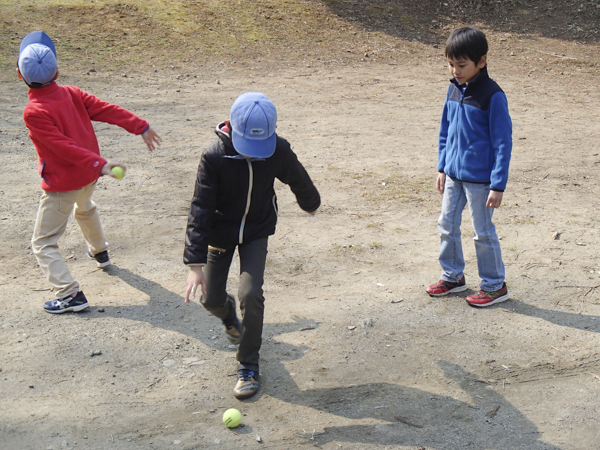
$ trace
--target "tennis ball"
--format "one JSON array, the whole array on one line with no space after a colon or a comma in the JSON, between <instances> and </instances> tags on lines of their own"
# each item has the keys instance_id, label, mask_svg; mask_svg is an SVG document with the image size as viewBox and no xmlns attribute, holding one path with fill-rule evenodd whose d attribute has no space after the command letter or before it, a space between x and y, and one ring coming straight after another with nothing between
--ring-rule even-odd
<instances>
[{"instance_id":1,"label":"tennis ball","mask_svg":"<svg viewBox=\"0 0 600 450\"><path fill-rule=\"evenodd\" d=\"M241 421L241 412L234 408L230 408L224 412L223 417L223 422L226 426L230 428L234 428L240 425Z\"/></svg>"},{"instance_id":2,"label":"tennis ball","mask_svg":"<svg viewBox=\"0 0 600 450\"><path fill-rule=\"evenodd\" d=\"M117 179L121 179L124 177L125 173L124 169L122 167L118 166L114 166L110 169L113 174Z\"/></svg>"}]
</instances>

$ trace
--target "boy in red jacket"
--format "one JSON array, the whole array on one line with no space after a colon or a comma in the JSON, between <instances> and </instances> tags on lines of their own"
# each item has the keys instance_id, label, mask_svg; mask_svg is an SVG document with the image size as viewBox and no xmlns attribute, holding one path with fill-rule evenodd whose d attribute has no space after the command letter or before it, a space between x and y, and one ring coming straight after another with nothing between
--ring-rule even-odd
<instances>
[{"instance_id":1,"label":"boy in red jacket","mask_svg":"<svg viewBox=\"0 0 600 450\"><path fill-rule=\"evenodd\" d=\"M116 178L111 169L116 166L127 168L119 162L109 162L101 157L98 143L92 124L92 120L118 125L131 133L140 134L151 152L162 140L149 126L148 122L120 107L103 101L73 86L59 86L55 81L58 76L55 47L50 37L40 30L26 35L21 44L17 70L19 79L23 79L30 89L28 93L29 101L23 114L29 134L38 154L38 167L43 193L41 197L32 239L32 250L43 273L54 288L55 299L44 303L44 310L50 313L76 312L88 308L88 302L78 283L72 276L58 250L58 239L64 234L69 216L73 212L87 243L89 256L96 260L98 267L110 266L106 242L96 207L91 198L97 179L104 174Z\"/></svg>"}]
</instances>

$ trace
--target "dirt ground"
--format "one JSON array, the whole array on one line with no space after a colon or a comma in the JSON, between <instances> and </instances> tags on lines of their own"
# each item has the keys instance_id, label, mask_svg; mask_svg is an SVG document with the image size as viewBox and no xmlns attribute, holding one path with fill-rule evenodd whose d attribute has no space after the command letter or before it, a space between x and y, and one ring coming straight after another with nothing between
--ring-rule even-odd
<instances>
[{"instance_id":1,"label":"dirt ground","mask_svg":"<svg viewBox=\"0 0 600 450\"><path fill-rule=\"evenodd\" d=\"M489 72L506 92L513 121L514 150L503 205L494 215L502 246L511 301L482 310L469 307L463 299L479 286L470 219L465 211L463 230L469 292L435 300L423 288L439 278L437 219L442 199L435 191L438 123L448 81L442 50L446 24L419 41L387 33L385 51L371 50L360 35L326 60L295 57L279 65L275 54L258 63L250 57L225 64L161 66L154 71L74 69L58 78L127 108L146 118L163 138L163 147L149 154L140 138L103 123L96 126L103 156L129 165L123 180L100 179L95 193L114 265L103 272L85 256L85 244L73 219L60 243L62 252L92 305L85 313L46 315L41 304L53 296L29 249L40 192L35 153L22 120L27 86L5 74L0 87L0 144L2 163L0 182L0 296L6 303L0 318L0 449L301 449L596 449L600 438L600 289L599 232L600 45L574 35L554 36L484 27L490 41ZM259 394L245 402L234 399L235 349L227 344L218 321L195 302L185 306L183 295L187 270L182 262L184 231L200 152L215 138L213 127L227 116L234 98L248 90L265 92L279 108L278 133L289 140L319 189L324 203L314 218L300 211L286 185L277 184L280 212L277 234L270 239L265 289L266 311ZM232 406L242 411L242 426L227 430L220 416ZM231 293L237 293L236 263L230 275ZM573 33L594 33L592 28L581 27ZM13 59L3 66L12 71Z\"/></svg>"}]
</instances>

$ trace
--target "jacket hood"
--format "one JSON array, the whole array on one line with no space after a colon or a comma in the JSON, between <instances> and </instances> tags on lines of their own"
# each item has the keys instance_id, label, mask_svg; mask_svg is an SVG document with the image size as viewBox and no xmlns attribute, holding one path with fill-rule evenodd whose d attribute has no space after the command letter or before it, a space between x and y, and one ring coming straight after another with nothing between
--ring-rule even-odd
<instances>
[{"instance_id":1,"label":"jacket hood","mask_svg":"<svg viewBox=\"0 0 600 450\"><path fill-rule=\"evenodd\" d=\"M222 141L226 149L226 155L240 155L235 149L232 142L231 133L231 126L229 120L224 121L219 123L215 128L215 132L220 140Z\"/></svg>"}]
</instances>

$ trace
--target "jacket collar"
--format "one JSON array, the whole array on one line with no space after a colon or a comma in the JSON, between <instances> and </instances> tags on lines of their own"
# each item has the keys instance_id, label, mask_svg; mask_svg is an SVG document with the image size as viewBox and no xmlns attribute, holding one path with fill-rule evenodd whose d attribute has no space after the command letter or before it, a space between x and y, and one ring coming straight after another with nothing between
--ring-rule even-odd
<instances>
[{"instance_id":1,"label":"jacket collar","mask_svg":"<svg viewBox=\"0 0 600 450\"><path fill-rule=\"evenodd\" d=\"M481 69L477 75L474 80L473 80L467 84L467 88L465 91L465 93L468 88L469 91L476 88L479 85L486 81L489 77L487 69L487 65ZM456 79L452 78L450 82L457 86L461 90L464 86L460 85Z\"/></svg>"},{"instance_id":2,"label":"jacket collar","mask_svg":"<svg viewBox=\"0 0 600 450\"><path fill-rule=\"evenodd\" d=\"M225 147L225 155L223 155L224 158L245 160L252 161L262 161L266 158L247 158L237 152L234 147L231 138L231 133L230 135L231 127L229 121L224 121L216 125L215 132L219 138L223 143Z\"/></svg>"},{"instance_id":3,"label":"jacket collar","mask_svg":"<svg viewBox=\"0 0 600 450\"><path fill-rule=\"evenodd\" d=\"M28 92L29 99L33 99L39 96L44 96L50 94L54 92L59 88L58 84L54 81L49 84L38 88L30 88Z\"/></svg>"}]
</instances>

